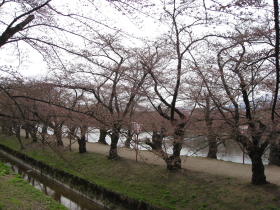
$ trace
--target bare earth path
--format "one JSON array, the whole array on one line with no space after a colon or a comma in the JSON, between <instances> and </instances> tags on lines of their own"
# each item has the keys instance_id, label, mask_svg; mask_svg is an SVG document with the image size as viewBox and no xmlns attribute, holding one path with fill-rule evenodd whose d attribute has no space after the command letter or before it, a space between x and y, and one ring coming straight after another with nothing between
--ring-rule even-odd
<instances>
[{"instance_id":1,"label":"bare earth path","mask_svg":"<svg viewBox=\"0 0 280 210\"><path fill-rule=\"evenodd\" d=\"M251 171L251 165L247 164L236 163L224 161L210 159L201 157L182 157L182 168L194 171L202 172L227 177L237 178L245 182L250 182L252 174ZM149 151L139 151L138 156L138 161L145 162L151 164L156 164L166 166L165 162L159 158L153 153ZM265 166L265 174L268 182L276 184L280 186L280 167L276 166ZM104 154L108 155L109 150L109 146L98 143L91 143L87 142L87 151L92 152ZM123 158L135 160L136 156L135 150L119 147L118 154ZM78 144L77 142L72 145L72 150L78 150ZM69 140L64 139L64 144L65 146L69 145Z\"/></svg>"}]
</instances>

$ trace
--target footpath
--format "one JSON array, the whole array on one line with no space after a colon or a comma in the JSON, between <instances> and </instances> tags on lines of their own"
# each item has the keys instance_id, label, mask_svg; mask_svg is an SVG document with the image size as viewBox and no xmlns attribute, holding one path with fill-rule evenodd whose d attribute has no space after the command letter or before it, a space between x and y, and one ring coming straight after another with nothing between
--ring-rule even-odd
<instances>
[{"instance_id":1,"label":"footpath","mask_svg":"<svg viewBox=\"0 0 280 210\"><path fill-rule=\"evenodd\" d=\"M203 157L186 157L182 156L182 168L192 171L202 172L205 173L227 177L237 178L241 181L246 182L250 182L252 174L251 169L251 164L244 164L218 160L210 159ZM148 164L155 164L159 165L166 166L165 162L151 151L142 151L138 151L138 156L137 160L140 162L144 162ZM265 165L265 173L268 182L275 184L280 186L280 167L276 166L271 166ZM93 152L108 155L110 146L98 143L93 143L87 142L87 152ZM123 158L134 160L136 160L136 153L134 149L119 147L118 150L118 154ZM76 141L71 147L73 151L78 150L78 143ZM69 145L69 140L64 139L64 146Z\"/></svg>"}]
</instances>

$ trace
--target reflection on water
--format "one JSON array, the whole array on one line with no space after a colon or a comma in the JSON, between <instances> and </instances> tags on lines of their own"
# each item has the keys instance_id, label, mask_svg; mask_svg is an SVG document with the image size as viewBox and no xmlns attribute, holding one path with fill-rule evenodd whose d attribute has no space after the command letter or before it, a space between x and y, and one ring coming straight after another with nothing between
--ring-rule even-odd
<instances>
[{"instance_id":1,"label":"reflection on water","mask_svg":"<svg viewBox=\"0 0 280 210\"><path fill-rule=\"evenodd\" d=\"M221 160L247 164L252 164L251 160L247 154L246 155L246 151L243 152L242 147L235 141L231 140L227 140L223 143L219 144L218 148L217 159ZM189 138L185 139L184 145L182 150L182 154L185 155L202 157L206 157L208 153L209 148L207 147L208 143L205 137L201 136L200 137L194 138ZM263 162L266 166L268 163L268 157L269 151L267 150L263 156Z\"/></svg>"},{"instance_id":2,"label":"reflection on water","mask_svg":"<svg viewBox=\"0 0 280 210\"><path fill-rule=\"evenodd\" d=\"M238 143L232 140L227 140L224 144L220 144L218 148L217 158L220 160L229 161L240 163L251 164L251 161L245 151L244 153ZM185 138L184 141L183 147L181 151L181 155L204 157L208 156L207 155L208 151L207 141L204 136L200 136L195 138ZM142 132L139 136L140 142L138 146L139 150L147 150L151 148L140 141L147 138L152 138L152 132ZM99 136L99 129L89 128L89 131L87 135L88 142L92 142L93 143L98 142ZM165 146L167 153L172 154L172 145L170 145L170 140L169 142L167 137ZM126 140L126 136L121 134L118 144L119 147L123 147ZM268 152L267 150L263 156L263 162L266 166L268 163ZM109 134L106 137L106 142L110 145L111 142ZM131 148L135 148L134 142L131 142ZM50 130L48 131L51 135L54 132ZM64 129L67 130L67 128Z\"/></svg>"},{"instance_id":3,"label":"reflection on water","mask_svg":"<svg viewBox=\"0 0 280 210\"><path fill-rule=\"evenodd\" d=\"M21 175L28 183L38 189L42 192L58 202L66 207L71 210L102 210L107 209L83 197L72 191L53 181L44 176L41 175L33 171L22 165L20 165L4 156L0 152L0 161L10 166L13 171L14 172Z\"/></svg>"}]
</instances>

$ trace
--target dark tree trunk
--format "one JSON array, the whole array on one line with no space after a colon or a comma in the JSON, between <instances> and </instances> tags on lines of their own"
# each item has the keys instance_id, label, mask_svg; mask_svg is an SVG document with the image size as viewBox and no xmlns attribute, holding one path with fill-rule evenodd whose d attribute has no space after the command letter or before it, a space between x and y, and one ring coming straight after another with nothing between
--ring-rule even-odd
<instances>
[{"instance_id":1,"label":"dark tree trunk","mask_svg":"<svg viewBox=\"0 0 280 210\"><path fill-rule=\"evenodd\" d=\"M78 138L79 150L80 155L81 153L85 153L86 151L86 135L88 127L86 126L82 126L80 127L81 133L81 138Z\"/></svg>"},{"instance_id":2,"label":"dark tree trunk","mask_svg":"<svg viewBox=\"0 0 280 210\"><path fill-rule=\"evenodd\" d=\"M132 139L133 135L133 132L129 129L127 134L127 138L125 142L125 146L126 148L130 148L130 143Z\"/></svg>"},{"instance_id":3,"label":"dark tree trunk","mask_svg":"<svg viewBox=\"0 0 280 210\"><path fill-rule=\"evenodd\" d=\"M279 101L278 97L279 93L280 76L280 72L279 53L280 37L279 18L279 5L278 0L274 0L273 2L274 14L275 36L275 49L274 47L275 62L276 72L275 85L274 97L272 106L271 117L272 122L274 122L274 118L276 114L277 104L278 100Z\"/></svg>"},{"instance_id":4,"label":"dark tree trunk","mask_svg":"<svg viewBox=\"0 0 280 210\"><path fill-rule=\"evenodd\" d=\"M79 149L79 153L81 154L86 152L86 137L84 136L80 137L82 138L78 138Z\"/></svg>"},{"instance_id":5,"label":"dark tree trunk","mask_svg":"<svg viewBox=\"0 0 280 210\"><path fill-rule=\"evenodd\" d=\"M280 144L278 144L278 158L280 161Z\"/></svg>"},{"instance_id":6,"label":"dark tree trunk","mask_svg":"<svg viewBox=\"0 0 280 210\"><path fill-rule=\"evenodd\" d=\"M256 148L252 149L250 149L249 156L251 158L252 164L252 184L256 185L260 185L265 184L267 183L265 174L264 173L264 166L262 160L263 150L259 148L256 145Z\"/></svg>"},{"instance_id":7,"label":"dark tree trunk","mask_svg":"<svg viewBox=\"0 0 280 210\"><path fill-rule=\"evenodd\" d=\"M2 131L5 135L6 134L8 130L7 127L8 126L2 125Z\"/></svg>"},{"instance_id":8,"label":"dark tree trunk","mask_svg":"<svg viewBox=\"0 0 280 210\"><path fill-rule=\"evenodd\" d=\"M208 158L217 159L217 149L218 145L217 143L216 136L211 136L211 134L208 138L209 151L208 152L207 156Z\"/></svg>"},{"instance_id":9,"label":"dark tree trunk","mask_svg":"<svg viewBox=\"0 0 280 210\"><path fill-rule=\"evenodd\" d=\"M118 156L117 146L119 138L120 129L119 125L115 125L115 126L112 132L111 139L111 143L109 152L108 159L115 160L120 158L119 154Z\"/></svg>"},{"instance_id":10,"label":"dark tree trunk","mask_svg":"<svg viewBox=\"0 0 280 210\"><path fill-rule=\"evenodd\" d=\"M155 131L153 131L152 139L152 143L149 138L146 139L145 144L149 145L152 149L153 150L157 151L162 150L162 144L163 138L164 136L160 134L159 134Z\"/></svg>"},{"instance_id":11,"label":"dark tree trunk","mask_svg":"<svg viewBox=\"0 0 280 210\"><path fill-rule=\"evenodd\" d=\"M29 133L25 128L25 138L28 139L29 137Z\"/></svg>"},{"instance_id":12,"label":"dark tree trunk","mask_svg":"<svg viewBox=\"0 0 280 210\"><path fill-rule=\"evenodd\" d=\"M162 144L164 136L162 132L160 133L159 133L155 130L154 129L152 137L152 141L151 143L150 139L146 139L145 144L149 145L155 153L165 161L165 162L168 161L168 156L166 152L162 149Z\"/></svg>"},{"instance_id":13,"label":"dark tree trunk","mask_svg":"<svg viewBox=\"0 0 280 210\"><path fill-rule=\"evenodd\" d=\"M42 132L42 143L44 144L46 142L46 138L48 126L44 124L43 123Z\"/></svg>"},{"instance_id":14,"label":"dark tree trunk","mask_svg":"<svg viewBox=\"0 0 280 210\"><path fill-rule=\"evenodd\" d=\"M16 136L19 142L21 150L24 149L24 146L23 146L20 134L21 128L20 126L16 126Z\"/></svg>"},{"instance_id":15,"label":"dark tree trunk","mask_svg":"<svg viewBox=\"0 0 280 210\"><path fill-rule=\"evenodd\" d=\"M30 132L30 134L34 143L38 141L37 133L34 127Z\"/></svg>"},{"instance_id":16,"label":"dark tree trunk","mask_svg":"<svg viewBox=\"0 0 280 210\"><path fill-rule=\"evenodd\" d=\"M101 127L100 132L98 143L102 143L103 144L108 145L106 141L107 131L106 129L102 129Z\"/></svg>"},{"instance_id":17,"label":"dark tree trunk","mask_svg":"<svg viewBox=\"0 0 280 210\"><path fill-rule=\"evenodd\" d=\"M32 138L33 142L37 142L38 141L37 132L36 126L31 124L27 124L29 125L26 125L26 132L30 133L30 134Z\"/></svg>"},{"instance_id":18,"label":"dark tree trunk","mask_svg":"<svg viewBox=\"0 0 280 210\"><path fill-rule=\"evenodd\" d=\"M180 157L182 146L182 139L180 138L178 138L173 141L173 153L170 157L169 155L168 161L166 161L167 167L167 169L172 170L176 170L181 169L181 157Z\"/></svg>"},{"instance_id":19,"label":"dark tree trunk","mask_svg":"<svg viewBox=\"0 0 280 210\"><path fill-rule=\"evenodd\" d=\"M271 165L275 165L280 166L280 156L279 158L280 152L280 144L278 143L279 144L275 143L271 143L270 148L269 159L269 163L267 164Z\"/></svg>"},{"instance_id":20,"label":"dark tree trunk","mask_svg":"<svg viewBox=\"0 0 280 210\"><path fill-rule=\"evenodd\" d=\"M176 170L181 169L181 161L180 154L182 147L182 141L184 133L183 131L178 129L179 130L175 131L175 138L173 141L173 153L172 155L168 157L168 155L162 148L162 144L164 136L163 132L164 130L164 128L162 128L162 130L159 134L155 129L153 132L152 142L148 139L146 139L145 143L150 146L151 146L152 150L158 154L166 163L167 165L167 169L172 170Z\"/></svg>"},{"instance_id":21,"label":"dark tree trunk","mask_svg":"<svg viewBox=\"0 0 280 210\"><path fill-rule=\"evenodd\" d=\"M272 138L273 133L270 133L262 143L260 143L260 141L264 133L266 126L260 122L258 127L254 124L249 124L250 132L251 133L250 138L247 136L242 134L238 131L237 131L233 133L238 135L233 136L236 141L241 143L243 147L247 151L252 163L252 178L251 180L253 185L260 185L265 184L267 183L266 178L264 171L265 170L262 159L262 156L269 143L268 139Z\"/></svg>"},{"instance_id":22,"label":"dark tree trunk","mask_svg":"<svg viewBox=\"0 0 280 210\"><path fill-rule=\"evenodd\" d=\"M54 133L56 138L57 146L63 146L62 135L62 131L60 126L55 126Z\"/></svg>"},{"instance_id":23,"label":"dark tree trunk","mask_svg":"<svg viewBox=\"0 0 280 210\"><path fill-rule=\"evenodd\" d=\"M130 144L132 140L134 132L133 133L133 128L132 123L130 123L127 130L127 137L125 143L125 145L123 145L127 148L130 148ZM129 120L130 122L134 121L132 119L134 113L134 109L131 109L130 113L129 114Z\"/></svg>"},{"instance_id":24,"label":"dark tree trunk","mask_svg":"<svg viewBox=\"0 0 280 210\"><path fill-rule=\"evenodd\" d=\"M177 128L175 131L175 137L173 141L173 153L168 159L168 161L166 161L167 165L167 169L172 170L176 170L181 169L181 162L180 153L182 148L182 144L183 140L184 132L181 128Z\"/></svg>"},{"instance_id":25,"label":"dark tree trunk","mask_svg":"<svg viewBox=\"0 0 280 210\"><path fill-rule=\"evenodd\" d=\"M75 126L70 126L68 134L68 138L71 139L75 138L75 134L77 127Z\"/></svg>"},{"instance_id":26,"label":"dark tree trunk","mask_svg":"<svg viewBox=\"0 0 280 210\"><path fill-rule=\"evenodd\" d=\"M213 129L213 118L211 117L211 113L210 102L211 100L209 96L207 97L206 98L205 115L205 119L207 127L207 136L209 148L207 156L208 158L217 159L217 139Z\"/></svg>"},{"instance_id":27,"label":"dark tree trunk","mask_svg":"<svg viewBox=\"0 0 280 210\"><path fill-rule=\"evenodd\" d=\"M11 126L8 127L8 131L7 135L11 136L12 134L13 136L13 127Z\"/></svg>"},{"instance_id":28,"label":"dark tree trunk","mask_svg":"<svg viewBox=\"0 0 280 210\"><path fill-rule=\"evenodd\" d=\"M71 152L72 147L71 149L72 143L72 139L75 139L76 135L76 132L77 126L72 125L71 127L70 125L69 134L68 132L69 144L69 149ZM79 137L78 139L78 144L79 142Z\"/></svg>"}]
</instances>

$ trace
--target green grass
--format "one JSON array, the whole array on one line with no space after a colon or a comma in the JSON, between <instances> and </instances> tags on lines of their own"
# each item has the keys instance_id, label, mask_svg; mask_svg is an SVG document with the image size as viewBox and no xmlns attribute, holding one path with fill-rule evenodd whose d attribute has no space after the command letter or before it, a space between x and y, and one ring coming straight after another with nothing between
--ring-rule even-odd
<instances>
[{"instance_id":1,"label":"green grass","mask_svg":"<svg viewBox=\"0 0 280 210\"><path fill-rule=\"evenodd\" d=\"M166 209L175 209L179 210L184 209L220 209L224 210L229 209L244 209L249 210L264 209L280 209L280 189L278 186L271 184L260 186L244 183L235 178L229 177L223 177L185 170L177 171L170 171L163 167L137 162L121 158L116 161L108 160L103 154L90 153L80 154L76 152L69 152L60 147L54 150L64 157L62 158L52 150L46 146L42 149L42 145L30 143L30 140L23 140L26 147L22 152L27 154L32 157L98 184L102 185L112 190ZM6 138L0 136L0 143L4 144L14 149L20 149L15 138ZM18 185L22 184L17 179L12 179L10 182ZM0 199L0 207L3 202Z\"/></svg>"},{"instance_id":2,"label":"green grass","mask_svg":"<svg viewBox=\"0 0 280 210\"><path fill-rule=\"evenodd\" d=\"M66 210L67 208L61 205L55 201L50 198L46 196L37 189L36 189L30 185L18 175L13 173L8 166L1 162L0 163L0 210L8 209L7 210L13 209L22 210L29 209L33 210L37 209L56 210Z\"/></svg>"}]
</instances>

